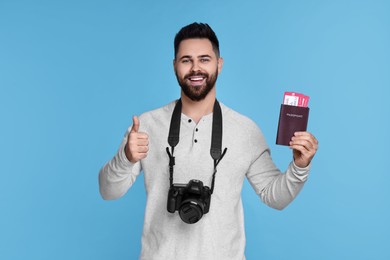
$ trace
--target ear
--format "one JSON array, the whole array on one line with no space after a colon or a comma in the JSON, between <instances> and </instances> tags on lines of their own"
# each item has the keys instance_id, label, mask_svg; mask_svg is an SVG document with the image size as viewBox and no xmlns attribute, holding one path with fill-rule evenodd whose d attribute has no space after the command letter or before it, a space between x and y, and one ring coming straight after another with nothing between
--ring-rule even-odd
<instances>
[{"instance_id":1,"label":"ear","mask_svg":"<svg viewBox=\"0 0 390 260\"><path fill-rule=\"evenodd\" d=\"M224 61L222 57L221 57L219 58L218 59L218 75L222 70L222 69Z\"/></svg>"}]
</instances>

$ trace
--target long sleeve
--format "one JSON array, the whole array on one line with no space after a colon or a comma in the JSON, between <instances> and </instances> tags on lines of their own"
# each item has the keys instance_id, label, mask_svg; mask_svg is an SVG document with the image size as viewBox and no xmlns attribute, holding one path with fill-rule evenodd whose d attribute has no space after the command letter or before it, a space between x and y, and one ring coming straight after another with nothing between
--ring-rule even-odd
<instances>
[{"instance_id":1,"label":"long sleeve","mask_svg":"<svg viewBox=\"0 0 390 260\"><path fill-rule=\"evenodd\" d=\"M280 210L284 208L295 199L303 187L306 180L308 176L310 166L304 168L300 168L295 165L293 161L292 163L291 161L285 174L280 175L276 178L268 185L263 189L260 195L262 200L269 206Z\"/></svg>"},{"instance_id":2,"label":"long sleeve","mask_svg":"<svg viewBox=\"0 0 390 260\"><path fill-rule=\"evenodd\" d=\"M292 161L289 165L284 175L280 171L273 163L268 150L265 150L260 156L252 165L249 172L247 174L247 178L254 189L264 203L273 208L281 210L291 203L299 193L303 187L307 179L309 173L310 165L305 168L298 168Z\"/></svg>"},{"instance_id":3,"label":"long sleeve","mask_svg":"<svg viewBox=\"0 0 390 260\"><path fill-rule=\"evenodd\" d=\"M111 200L119 198L123 196L132 185L137 177L141 171L141 164L142 163L138 162L134 164L130 162L127 158L125 154L124 149L127 139L128 131L127 131L118 151L116 155L109 161L103 166L99 173L99 185L100 193L103 198L107 200Z\"/></svg>"},{"instance_id":4,"label":"long sleeve","mask_svg":"<svg viewBox=\"0 0 390 260\"><path fill-rule=\"evenodd\" d=\"M290 203L293 201L303 187L307 179L310 169L310 165L304 168L299 168L292 161L289 165L285 173L284 174L276 167L271 158L269 149L266 145L262 133L259 131L253 131L251 137L253 146L252 147L252 153L254 156L250 167L246 175L250 183L263 202L270 207L281 210L285 208Z\"/></svg>"}]
</instances>

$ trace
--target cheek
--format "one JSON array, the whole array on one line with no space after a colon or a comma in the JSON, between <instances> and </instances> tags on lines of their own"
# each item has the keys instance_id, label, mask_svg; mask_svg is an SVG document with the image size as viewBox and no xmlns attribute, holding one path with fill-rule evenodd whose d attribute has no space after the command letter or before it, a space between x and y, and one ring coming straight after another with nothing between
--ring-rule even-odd
<instances>
[{"instance_id":1,"label":"cheek","mask_svg":"<svg viewBox=\"0 0 390 260\"><path fill-rule=\"evenodd\" d=\"M189 70L184 66L177 66L175 70L177 75L179 75L181 77L185 76L188 72Z\"/></svg>"},{"instance_id":2,"label":"cheek","mask_svg":"<svg viewBox=\"0 0 390 260\"><path fill-rule=\"evenodd\" d=\"M178 78L182 78L182 73L180 69L176 68L175 69L175 73Z\"/></svg>"}]
</instances>

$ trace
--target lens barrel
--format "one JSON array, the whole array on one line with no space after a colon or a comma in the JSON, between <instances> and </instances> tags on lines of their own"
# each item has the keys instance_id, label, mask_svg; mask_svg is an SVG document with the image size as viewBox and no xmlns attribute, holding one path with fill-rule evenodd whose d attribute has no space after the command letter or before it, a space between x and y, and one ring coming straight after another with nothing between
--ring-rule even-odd
<instances>
[{"instance_id":1,"label":"lens barrel","mask_svg":"<svg viewBox=\"0 0 390 260\"><path fill-rule=\"evenodd\" d=\"M184 201L183 202L180 207L179 212L180 217L182 221L188 224L193 224L197 222L202 218L203 214L203 208L204 208L202 203L199 203L195 200L190 200L192 199Z\"/></svg>"}]
</instances>

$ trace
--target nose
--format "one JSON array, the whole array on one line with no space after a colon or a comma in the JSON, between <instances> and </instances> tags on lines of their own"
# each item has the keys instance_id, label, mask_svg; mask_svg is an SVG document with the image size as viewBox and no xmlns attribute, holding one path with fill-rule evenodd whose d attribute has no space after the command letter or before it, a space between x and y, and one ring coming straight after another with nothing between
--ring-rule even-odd
<instances>
[{"instance_id":1,"label":"nose","mask_svg":"<svg viewBox=\"0 0 390 260\"><path fill-rule=\"evenodd\" d=\"M192 64L192 68L191 68L193 72L196 72L201 71L201 67L199 66L199 62L198 61L194 61Z\"/></svg>"}]
</instances>

